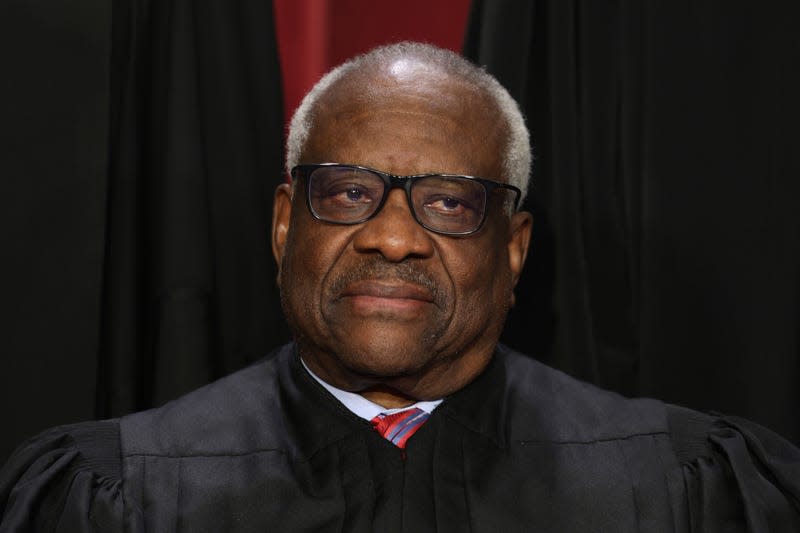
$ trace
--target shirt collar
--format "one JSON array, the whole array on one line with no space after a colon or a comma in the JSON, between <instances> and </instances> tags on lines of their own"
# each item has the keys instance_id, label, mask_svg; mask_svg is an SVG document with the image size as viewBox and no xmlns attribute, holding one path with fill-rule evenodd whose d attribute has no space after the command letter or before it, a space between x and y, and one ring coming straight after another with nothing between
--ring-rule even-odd
<instances>
[{"instance_id":1,"label":"shirt collar","mask_svg":"<svg viewBox=\"0 0 800 533\"><path fill-rule=\"evenodd\" d=\"M421 401L405 407L392 409L387 409L375 403L368 400L359 394L347 391L334 387L323 380L310 370L301 357L300 361L307 372L322 386L350 411L361 418L370 421L376 416L381 413L390 414L403 411L414 408L418 408L430 414L444 400Z\"/></svg>"}]
</instances>

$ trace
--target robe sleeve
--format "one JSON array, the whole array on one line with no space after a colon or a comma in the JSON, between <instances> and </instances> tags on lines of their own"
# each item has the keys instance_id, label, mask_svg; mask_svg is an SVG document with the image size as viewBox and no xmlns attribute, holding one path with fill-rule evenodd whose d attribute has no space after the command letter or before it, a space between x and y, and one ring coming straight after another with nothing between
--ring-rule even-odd
<instances>
[{"instance_id":1,"label":"robe sleeve","mask_svg":"<svg viewBox=\"0 0 800 533\"><path fill-rule=\"evenodd\" d=\"M790 443L772 432L750 421L733 417L711 416L673 407L670 416L670 426L677 455L681 464L691 531L745 531L761 533L800 532L800 450Z\"/></svg>"},{"instance_id":2,"label":"robe sleeve","mask_svg":"<svg viewBox=\"0 0 800 533\"><path fill-rule=\"evenodd\" d=\"M26 442L13 454L0 473L0 533L15 531L58 532L122 531L122 507L119 427L117 421L102 421L53 428Z\"/></svg>"}]
</instances>

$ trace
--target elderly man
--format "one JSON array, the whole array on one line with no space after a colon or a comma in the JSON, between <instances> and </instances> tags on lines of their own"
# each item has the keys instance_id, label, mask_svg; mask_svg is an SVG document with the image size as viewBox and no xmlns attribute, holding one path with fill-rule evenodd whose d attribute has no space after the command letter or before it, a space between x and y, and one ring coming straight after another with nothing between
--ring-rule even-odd
<instances>
[{"instance_id":1,"label":"elderly man","mask_svg":"<svg viewBox=\"0 0 800 533\"><path fill-rule=\"evenodd\" d=\"M406 42L374 50L333 70L309 93L291 123L287 159L293 180L276 191L272 236L283 306L296 341L268 359L158 409L113 420L52 429L21 448L6 468L0 486L5 512L0 529L78 531L557 531L797 531L800 494L800 455L787 442L748 422L708 416L647 399L629 400L576 381L497 344L527 252L532 219L517 209L527 188L530 153L527 130L516 104L493 78L451 52Z\"/></svg>"}]
</instances>

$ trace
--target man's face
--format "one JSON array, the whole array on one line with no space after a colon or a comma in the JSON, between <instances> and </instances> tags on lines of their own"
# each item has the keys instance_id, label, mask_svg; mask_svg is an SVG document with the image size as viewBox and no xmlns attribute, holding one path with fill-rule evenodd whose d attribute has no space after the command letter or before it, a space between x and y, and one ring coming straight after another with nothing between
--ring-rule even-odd
<instances>
[{"instance_id":1,"label":"man's face","mask_svg":"<svg viewBox=\"0 0 800 533\"><path fill-rule=\"evenodd\" d=\"M284 309L305 362L324 379L349 391L387 385L412 398L445 395L474 378L489 361L513 297L513 288L524 261L531 219L524 213L509 219L500 202L490 202L486 222L479 232L464 237L443 236L424 229L413 219L403 189L392 189L382 210L370 221L351 226L330 224L312 218L305 203L305 185L301 180L292 192L284 185L276 194L273 246L280 268L279 279ZM391 69L379 78L355 78L335 86L321 99L315 124L301 158L302 163L336 162L365 166L400 175L438 172L471 175L502 181L501 161L505 129L492 105L476 90L462 86L441 74L428 72L409 77L392 75Z\"/></svg>"}]
</instances>

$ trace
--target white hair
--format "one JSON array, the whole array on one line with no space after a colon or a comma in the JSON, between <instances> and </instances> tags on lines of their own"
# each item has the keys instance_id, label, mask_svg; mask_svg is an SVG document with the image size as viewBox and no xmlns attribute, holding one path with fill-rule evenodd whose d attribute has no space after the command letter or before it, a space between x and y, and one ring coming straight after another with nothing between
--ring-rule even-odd
<instances>
[{"instance_id":1,"label":"white hair","mask_svg":"<svg viewBox=\"0 0 800 533\"><path fill-rule=\"evenodd\" d=\"M532 155L529 133L523 116L516 102L507 91L491 74L451 51L416 42L401 42L376 48L336 67L323 76L305 97L295 112L290 123L287 141L286 167L288 172L298 164L314 123L316 106L321 96L334 84L351 72L360 68L386 65L401 58L413 58L443 69L446 73L455 75L486 93L495 103L507 126L507 137L502 166L508 183L521 189L520 206L527 195Z\"/></svg>"}]
</instances>

